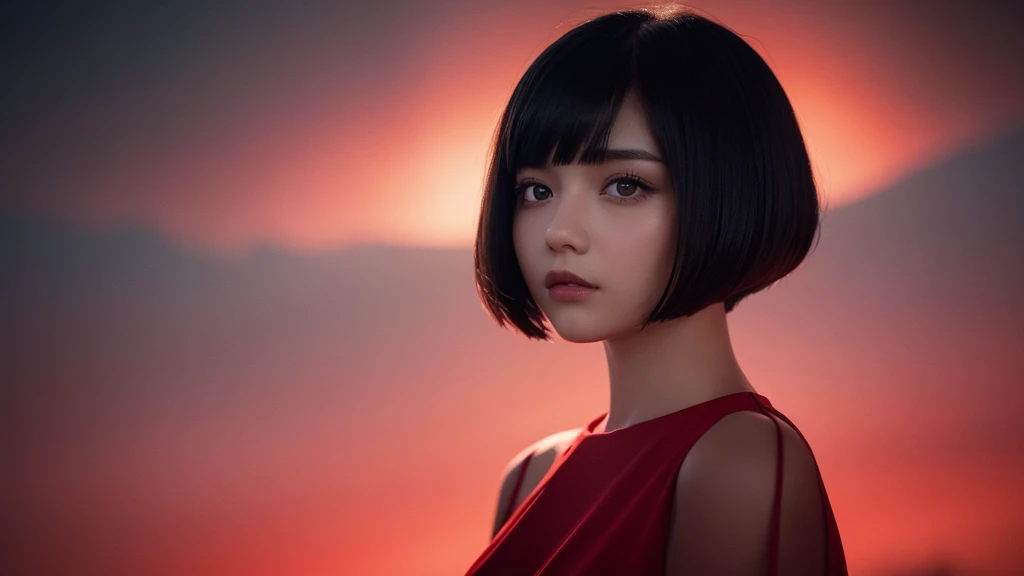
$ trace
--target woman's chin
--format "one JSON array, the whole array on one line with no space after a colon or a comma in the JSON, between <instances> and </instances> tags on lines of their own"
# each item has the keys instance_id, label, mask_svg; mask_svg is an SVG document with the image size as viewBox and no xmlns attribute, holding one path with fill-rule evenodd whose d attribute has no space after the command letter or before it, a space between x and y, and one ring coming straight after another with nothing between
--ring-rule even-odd
<instances>
[{"instance_id":1,"label":"woman's chin","mask_svg":"<svg viewBox=\"0 0 1024 576\"><path fill-rule=\"evenodd\" d=\"M589 343L603 341L607 336L606 330L598 328L594 326L571 320L561 318L559 322L551 321L551 325L554 330L563 340L574 343Z\"/></svg>"}]
</instances>

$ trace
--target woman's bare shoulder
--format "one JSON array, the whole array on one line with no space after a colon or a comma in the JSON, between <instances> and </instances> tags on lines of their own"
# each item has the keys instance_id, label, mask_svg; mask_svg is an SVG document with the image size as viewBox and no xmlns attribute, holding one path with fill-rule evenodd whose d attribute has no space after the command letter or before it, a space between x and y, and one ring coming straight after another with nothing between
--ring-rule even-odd
<instances>
[{"instance_id":1,"label":"woman's bare shoulder","mask_svg":"<svg viewBox=\"0 0 1024 576\"><path fill-rule=\"evenodd\" d=\"M533 467L534 463L547 456L556 457L565 451L582 430L582 428L574 428L565 430L548 435L529 445L516 454L507 465L504 472L506 476L511 472L516 471L527 455L532 454L529 466Z\"/></svg>"},{"instance_id":2,"label":"woman's bare shoulder","mask_svg":"<svg viewBox=\"0 0 1024 576\"><path fill-rule=\"evenodd\" d=\"M771 521L776 491L781 489L779 516L779 572L786 574L820 574L826 558L827 527L825 523L824 497L820 487L818 470L810 447L795 428L775 417L752 411L741 411L726 416L709 428L692 447L679 468L671 517L665 574L718 573L758 573L769 553ZM776 486L781 472L782 486Z\"/></svg>"},{"instance_id":3,"label":"woman's bare shoulder","mask_svg":"<svg viewBox=\"0 0 1024 576\"><path fill-rule=\"evenodd\" d=\"M574 428L565 430L548 435L530 444L514 456L504 468L493 532L495 535L508 515L509 500L522 466L529 454L531 458L527 464L522 483L516 495L515 506L522 502L542 479L556 459L567 449L583 428Z\"/></svg>"}]
</instances>

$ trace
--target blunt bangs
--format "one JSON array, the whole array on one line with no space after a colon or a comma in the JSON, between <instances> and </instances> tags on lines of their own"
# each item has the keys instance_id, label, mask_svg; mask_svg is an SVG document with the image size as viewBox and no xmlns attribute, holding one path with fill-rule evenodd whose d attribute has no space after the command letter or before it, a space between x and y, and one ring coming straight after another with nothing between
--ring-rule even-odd
<instances>
[{"instance_id":1,"label":"blunt bangs","mask_svg":"<svg viewBox=\"0 0 1024 576\"><path fill-rule=\"evenodd\" d=\"M616 13L591 22L585 27L577 27L564 35L539 57L526 73L514 92L507 110L506 129L502 130L502 140L499 146L507 172L513 176L520 168L542 168L553 153L552 164L561 165L572 163L579 154L581 163L603 163L608 136L622 102L636 80L631 43L636 32L646 19L636 14Z\"/></svg>"},{"instance_id":2,"label":"blunt bangs","mask_svg":"<svg viewBox=\"0 0 1024 576\"><path fill-rule=\"evenodd\" d=\"M687 316L720 301L729 313L744 297L769 287L797 267L807 255L819 228L819 202L809 160L796 117L781 85L764 60L739 35L682 5L617 12L594 18L568 31L540 54L519 81L497 127L486 177L475 250L475 274L478 293L486 309L501 327L509 323L529 338L549 340L544 315L531 296L515 254L512 236L515 174L522 168L542 168L550 158L554 165L603 163L611 128L627 93L634 91L642 103L653 135L669 168L677 207L677 251L669 282L644 325Z\"/></svg>"}]
</instances>

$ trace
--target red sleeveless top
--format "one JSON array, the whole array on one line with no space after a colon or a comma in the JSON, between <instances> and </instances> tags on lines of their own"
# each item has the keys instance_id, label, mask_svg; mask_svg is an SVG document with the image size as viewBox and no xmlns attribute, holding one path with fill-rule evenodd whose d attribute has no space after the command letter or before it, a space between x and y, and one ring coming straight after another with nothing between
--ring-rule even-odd
<instances>
[{"instance_id":1,"label":"red sleeveless top","mask_svg":"<svg viewBox=\"0 0 1024 576\"><path fill-rule=\"evenodd\" d=\"M776 424L778 461L769 540L769 575L777 574L783 455L779 418L797 430L791 421L771 406L766 397L748 391L723 396L609 433L592 433L606 413L592 420L555 461L540 482L511 515L468 571L466 576L486 576L630 574L636 576L663 576L677 473L688 451L706 431L728 414L744 410L758 411L771 417ZM818 476L827 531L827 575L846 576L847 568L838 529L819 471ZM522 464L509 504L514 502L530 457ZM608 466L613 461L622 466Z\"/></svg>"}]
</instances>

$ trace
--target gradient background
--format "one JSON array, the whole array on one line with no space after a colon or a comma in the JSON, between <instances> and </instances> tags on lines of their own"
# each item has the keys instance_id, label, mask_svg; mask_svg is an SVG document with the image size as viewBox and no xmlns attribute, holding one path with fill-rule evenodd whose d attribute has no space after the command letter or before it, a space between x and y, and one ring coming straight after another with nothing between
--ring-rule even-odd
<instances>
[{"instance_id":1,"label":"gradient background","mask_svg":"<svg viewBox=\"0 0 1024 576\"><path fill-rule=\"evenodd\" d=\"M502 468L519 450L548 433L585 424L607 408L607 374L602 345L532 342L491 322L475 294L471 254L488 142L515 82L539 51L578 21L628 4L618 2L400 0L338 3L35 3L2 8L3 81L0 90L0 416L4 574L462 574L488 542ZM695 1L691 4L742 34L775 70L797 111L827 206L819 245L803 266L776 286L743 302L729 318L737 356L755 387L800 426L814 449L843 537L851 574L1024 574L1024 395L1021 391L1024 332L1024 66L1024 15L1016 2Z\"/></svg>"}]
</instances>

